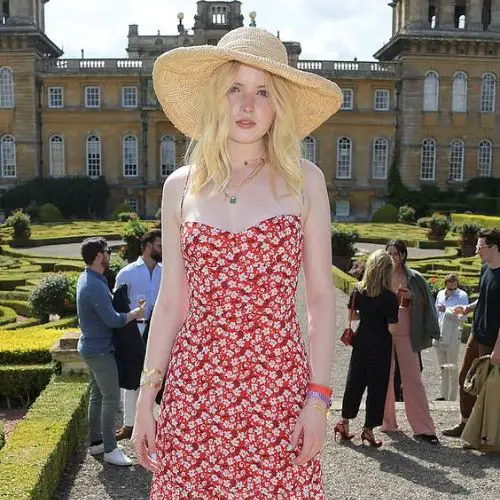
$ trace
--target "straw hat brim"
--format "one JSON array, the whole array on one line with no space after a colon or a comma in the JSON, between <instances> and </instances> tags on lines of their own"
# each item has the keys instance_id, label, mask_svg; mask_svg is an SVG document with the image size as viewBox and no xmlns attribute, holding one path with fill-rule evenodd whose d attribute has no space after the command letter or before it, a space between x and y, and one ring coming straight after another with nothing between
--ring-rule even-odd
<instances>
[{"instance_id":1,"label":"straw hat brim","mask_svg":"<svg viewBox=\"0 0 500 500\"><path fill-rule=\"evenodd\" d=\"M216 68L229 61L235 61L264 70L288 80L294 95L298 121L297 134L302 138L308 135L330 117L337 112L343 102L343 95L340 89L334 82L313 73L302 71L271 59L241 52L204 45L200 46L176 48L165 53L156 60L153 69L153 84L158 99L164 111L175 127L186 136L196 139L196 133L201 107L201 92L207 80Z\"/></svg>"}]
</instances>

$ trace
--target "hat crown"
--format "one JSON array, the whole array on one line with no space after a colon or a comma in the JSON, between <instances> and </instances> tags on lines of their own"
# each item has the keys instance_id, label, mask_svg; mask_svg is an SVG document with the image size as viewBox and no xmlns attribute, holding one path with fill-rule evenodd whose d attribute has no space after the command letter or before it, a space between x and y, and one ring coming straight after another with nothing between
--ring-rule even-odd
<instances>
[{"instance_id":1,"label":"hat crown","mask_svg":"<svg viewBox=\"0 0 500 500\"><path fill-rule=\"evenodd\" d=\"M224 50L234 51L258 57L262 57L268 59L284 64L288 64L288 57L286 49L284 45L277 37L265 30L254 27L242 27L230 31L219 40L217 47Z\"/></svg>"}]
</instances>

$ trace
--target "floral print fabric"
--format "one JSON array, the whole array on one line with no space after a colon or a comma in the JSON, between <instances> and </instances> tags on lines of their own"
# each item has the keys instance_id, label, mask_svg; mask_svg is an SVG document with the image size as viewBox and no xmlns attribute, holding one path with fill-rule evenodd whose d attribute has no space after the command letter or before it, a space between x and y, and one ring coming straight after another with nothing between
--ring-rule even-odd
<instances>
[{"instance_id":1,"label":"floral print fabric","mask_svg":"<svg viewBox=\"0 0 500 500\"><path fill-rule=\"evenodd\" d=\"M295 296L303 249L303 234L300 216L282 215L267 219L239 233L235 233L198 222L184 221L181 228L181 242L190 292L189 310L172 351L158 424L157 439L158 456L162 469L153 479L151 499L174 499L324 499L318 457L302 466L292 465L292 459L299 453L286 451L293 429L303 405L310 374L307 356L295 312Z\"/></svg>"}]
</instances>

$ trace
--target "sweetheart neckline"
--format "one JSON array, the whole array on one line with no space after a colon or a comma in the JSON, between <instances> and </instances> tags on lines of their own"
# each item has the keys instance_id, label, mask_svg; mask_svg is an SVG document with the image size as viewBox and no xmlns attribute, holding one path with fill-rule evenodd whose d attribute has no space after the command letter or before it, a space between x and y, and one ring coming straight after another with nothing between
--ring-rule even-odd
<instances>
[{"instance_id":1,"label":"sweetheart neckline","mask_svg":"<svg viewBox=\"0 0 500 500\"><path fill-rule=\"evenodd\" d=\"M291 218L297 220L301 223L301 216L297 214L279 214L263 219L256 223L248 227L241 231L236 232L217 227L210 224L199 221L190 220L186 220L181 223L181 229L187 224L191 224L208 227L221 233L226 233L234 235L239 235L244 234L263 225L265 223L275 219L282 218Z\"/></svg>"}]
</instances>

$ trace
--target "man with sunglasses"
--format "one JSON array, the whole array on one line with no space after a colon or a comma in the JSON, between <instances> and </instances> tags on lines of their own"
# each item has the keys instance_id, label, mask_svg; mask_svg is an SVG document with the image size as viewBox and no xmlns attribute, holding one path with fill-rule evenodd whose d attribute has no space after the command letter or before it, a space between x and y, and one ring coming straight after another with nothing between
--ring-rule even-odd
<instances>
[{"instance_id":1,"label":"man with sunglasses","mask_svg":"<svg viewBox=\"0 0 500 500\"><path fill-rule=\"evenodd\" d=\"M113 307L111 293L106 279L103 275L109 264L111 251L106 240L100 236L84 240L81 247L81 254L86 266L77 282L77 312L81 333L78 344L78 352L87 365L90 376L90 396L88 412L88 420L90 439L90 455L104 454L104 461L116 465L125 466L133 463L117 445L115 434L116 416L120 401L120 392L117 366L114 356L113 329L122 327L130 322L144 317L144 305L128 313L117 313Z\"/></svg>"},{"instance_id":2,"label":"man with sunglasses","mask_svg":"<svg viewBox=\"0 0 500 500\"><path fill-rule=\"evenodd\" d=\"M500 337L499 333L500 325L500 229L488 229L479 231L476 252L480 257L483 263L479 286L479 296L476 301L466 306L457 306L453 309L457 315L467 315L474 310L472 331L466 346L459 376L461 422L452 428L443 431L444 435L451 437L460 437L472 411L476 398L463 390L464 381L474 359L489 354L491 358L491 363L500 364Z\"/></svg>"}]
</instances>

